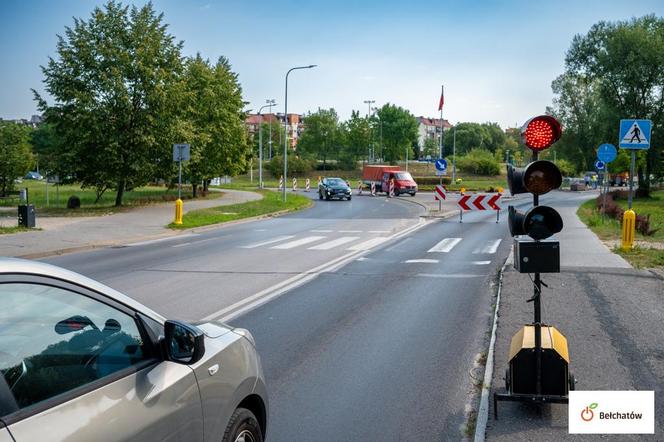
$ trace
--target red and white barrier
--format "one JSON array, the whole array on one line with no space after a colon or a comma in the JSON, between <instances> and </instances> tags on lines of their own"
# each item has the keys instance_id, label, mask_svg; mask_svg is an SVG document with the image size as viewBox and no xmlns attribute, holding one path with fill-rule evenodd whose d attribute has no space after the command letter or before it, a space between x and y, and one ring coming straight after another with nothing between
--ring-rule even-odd
<instances>
[{"instance_id":1,"label":"red and white barrier","mask_svg":"<svg viewBox=\"0 0 664 442\"><path fill-rule=\"evenodd\" d=\"M372 182L371 185L371 196L375 196L376 194L376 190L375 183Z\"/></svg>"},{"instance_id":2,"label":"red and white barrier","mask_svg":"<svg viewBox=\"0 0 664 442\"><path fill-rule=\"evenodd\" d=\"M297 178L293 178L292 183L292 191L295 192L297 191Z\"/></svg>"},{"instance_id":3,"label":"red and white barrier","mask_svg":"<svg viewBox=\"0 0 664 442\"><path fill-rule=\"evenodd\" d=\"M502 195L500 192L495 194L481 194L469 195L461 194L461 196L457 202L460 208L459 212L460 216L460 222L462 222L463 214L464 211L481 210L492 210L496 211L496 221L498 224L501 207L497 204Z\"/></svg>"},{"instance_id":4,"label":"red and white barrier","mask_svg":"<svg viewBox=\"0 0 664 442\"><path fill-rule=\"evenodd\" d=\"M388 197L394 197L394 180L390 180L389 183L389 190Z\"/></svg>"},{"instance_id":5,"label":"red and white barrier","mask_svg":"<svg viewBox=\"0 0 664 442\"><path fill-rule=\"evenodd\" d=\"M501 210L497 203L502 195L498 193L490 195L485 194L467 195L462 195L457 203L462 210L470 211L471 210Z\"/></svg>"},{"instance_id":6,"label":"red and white barrier","mask_svg":"<svg viewBox=\"0 0 664 442\"><path fill-rule=\"evenodd\" d=\"M278 190L282 190L283 188L284 183L283 182L283 176L281 176L279 180Z\"/></svg>"},{"instance_id":7,"label":"red and white barrier","mask_svg":"<svg viewBox=\"0 0 664 442\"><path fill-rule=\"evenodd\" d=\"M309 192L310 190L310 180L308 177L305 182L305 192Z\"/></svg>"},{"instance_id":8,"label":"red and white barrier","mask_svg":"<svg viewBox=\"0 0 664 442\"><path fill-rule=\"evenodd\" d=\"M435 187L434 196L434 200L442 201L446 200L446 190L444 186L442 185L436 185Z\"/></svg>"},{"instance_id":9,"label":"red and white barrier","mask_svg":"<svg viewBox=\"0 0 664 442\"><path fill-rule=\"evenodd\" d=\"M362 181L358 181L358 193L356 194L361 195L362 195L362 189L363 185Z\"/></svg>"}]
</instances>

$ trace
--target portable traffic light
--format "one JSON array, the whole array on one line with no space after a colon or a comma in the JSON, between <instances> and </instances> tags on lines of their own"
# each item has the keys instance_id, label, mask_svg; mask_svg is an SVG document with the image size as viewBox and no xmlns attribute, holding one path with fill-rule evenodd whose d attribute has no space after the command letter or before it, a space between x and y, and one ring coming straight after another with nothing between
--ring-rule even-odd
<instances>
[{"instance_id":1,"label":"portable traffic light","mask_svg":"<svg viewBox=\"0 0 664 442\"><path fill-rule=\"evenodd\" d=\"M527 302L534 302L534 321L520 330L512 339L506 381L507 394L494 393L494 409L497 418L497 400L519 400L538 403L555 402L566 403L569 390L574 388L574 379L568 370L569 358L566 338L553 327L542 324L540 299L542 288L541 273L554 273L560 271L560 253L559 242L548 238L562 230L563 221L559 213L551 207L539 205L539 197L561 186L562 180L561 172L553 162L538 159L539 152L548 148L561 137L562 130L558 121L551 116L543 115L529 119L521 128L522 141L533 153L532 162L522 169L508 165L508 183L511 194L532 193L534 206L522 212L509 205L508 227L514 239L514 267L521 273L533 273L534 294Z\"/></svg>"}]
</instances>

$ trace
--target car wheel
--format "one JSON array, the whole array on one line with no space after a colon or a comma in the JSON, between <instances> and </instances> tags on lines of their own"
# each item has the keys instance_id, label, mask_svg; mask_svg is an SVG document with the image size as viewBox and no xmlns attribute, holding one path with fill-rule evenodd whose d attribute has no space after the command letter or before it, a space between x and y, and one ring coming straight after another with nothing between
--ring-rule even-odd
<instances>
[{"instance_id":1,"label":"car wheel","mask_svg":"<svg viewBox=\"0 0 664 442\"><path fill-rule=\"evenodd\" d=\"M351 201L351 198L353 197L349 196L347 197L348 201Z\"/></svg>"},{"instance_id":2,"label":"car wheel","mask_svg":"<svg viewBox=\"0 0 664 442\"><path fill-rule=\"evenodd\" d=\"M326 194L325 199L329 201L331 198L329 194Z\"/></svg>"},{"instance_id":3,"label":"car wheel","mask_svg":"<svg viewBox=\"0 0 664 442\"><path fill-rule=\"evenodd\" d=\"M416 192L414 192L409 194L413 197L416 195Z\"/></svg>"},{"instance_id":4,"label":"car wheel","mask_svg":"<svg viewBox=\"0 0 664 442\"><path fill-rule=\"evenodd\" d=\"M254 415L250 410L243 408L237 408L231 417L223 437L223 442L262 442L263 440L262 434L259 423Z\"/></svg>"}]
</instances>

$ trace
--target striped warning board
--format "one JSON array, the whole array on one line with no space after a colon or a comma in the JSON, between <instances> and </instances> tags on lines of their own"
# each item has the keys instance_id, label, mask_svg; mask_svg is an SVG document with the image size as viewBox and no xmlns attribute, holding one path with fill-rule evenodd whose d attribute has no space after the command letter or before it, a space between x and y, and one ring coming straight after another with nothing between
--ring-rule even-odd
<instances>
[{"instance_id":1,"label":"striped warning board","mask_svg":"<svg viewBox=\"0 0 664 442\"><path fill-rule=\"evenodd\" d=\"M446 200L446 190L444 186L442 185L436 185L435 188L434 195L434 199L439 201L443 201Z\"/></svg>"},{"instance_id":2,"label":"striped warning board","mask_svg":"<svg viewBox=\"0 0 664 442\"><path fill-rule=\"evenodd\" d=\"M497 193L495 194L490 194L462 195L457 203L462 210L470 211L471 210L501 210L500 206L498 206L498 201L503 194Z\"/></svg>"}]
</instances>

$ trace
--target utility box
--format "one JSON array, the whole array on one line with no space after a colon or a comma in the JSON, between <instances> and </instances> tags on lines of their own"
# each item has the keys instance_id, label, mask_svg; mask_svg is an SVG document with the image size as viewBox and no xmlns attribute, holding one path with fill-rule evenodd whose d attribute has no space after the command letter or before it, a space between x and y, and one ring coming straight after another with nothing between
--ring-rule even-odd
<instances>
[{"instance_id":1,"label":"utility box","mask_svg":"<svg viewBox=\"0 0 664 442\"><path fill-rule=\"evenodd\" d=\"M570 381L568 348L566 338L555 327L541 325L541 395L554 396L567 396L570 389L573 389L573 381ZM511 394L536 394L537 370L537 361L535 345L535 325L526 325L512 337L509 356L509 369L507 374L506 383Z\"/></svg>"},{"instance_id":2,"label":"utility box","mask_svg":"<svg viewBox=\"0 0 664 442\"><path fill-rule=\"evenodd\" d=\"M36 225L36 215L34 205L30 204L18 205L18 227L34 228Z\"/></svg>"},{"instance_id":3,"label":"utility box","mask_svg":"<svg viewBox=\"0 0 664 442\"><path fill-rule=\"evenodd\" d=\"M560 273L560 250L558 241L548 240L536 241L529 238L514 238L514 268L521 273Z\"/></svg>"}]
</instances>

